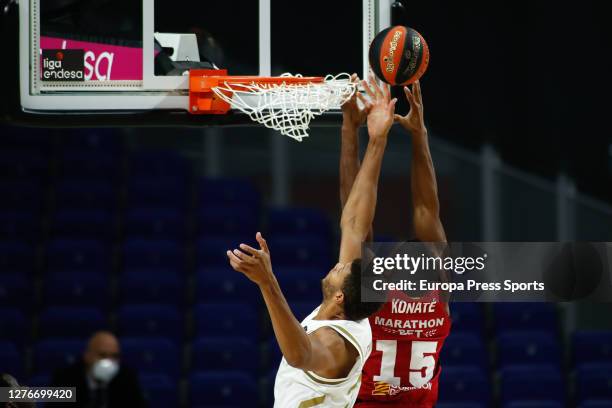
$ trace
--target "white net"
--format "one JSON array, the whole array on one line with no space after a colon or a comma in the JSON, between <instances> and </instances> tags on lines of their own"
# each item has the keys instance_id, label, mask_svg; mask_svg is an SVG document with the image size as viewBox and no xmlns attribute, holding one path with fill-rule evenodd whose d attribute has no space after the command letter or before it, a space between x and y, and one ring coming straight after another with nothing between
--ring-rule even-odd
<instances>
[{"instance_id":1,"label":"white net","mask_svg":"<svg viewBox=\"0 0 612 408\"><path fill-rule=\"evenodd\" d=\"M343 73L336 75L327 75L323 82L289 83L232 83L227 81L213 88L216 95L230 104L232 108L237 109L248 115L254 121L299 141L308 136L309 125L313 118L331 109L339 109L354 93L358 84L351 82L349 74ZM298 75L284 74L280 77L302 77Z\"/></svg>"}]
</instances>

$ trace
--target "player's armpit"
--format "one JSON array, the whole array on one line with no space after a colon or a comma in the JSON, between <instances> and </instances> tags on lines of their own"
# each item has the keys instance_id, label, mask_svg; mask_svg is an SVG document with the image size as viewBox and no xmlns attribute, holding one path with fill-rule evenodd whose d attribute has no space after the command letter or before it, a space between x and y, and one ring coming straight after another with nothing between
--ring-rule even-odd
<instances>
[{"instance_id":1,"label":"player's armpit","mask_svg":"<svg viewBox=\"0 0 612 408\"><path fill-rule=\"evenodd\" d=\"M423 242L446 242L446 237L444 228L440 219L439 214L433 212L424 206L416 206L413 210L413 221L416 238Z\"/></svg>"},{"instance_id":2,"label":"player's armpit","mask_svg":"<svg viewBox=\"0 0 612 408\"><path fill-rule=\"evenodd\" d=\"M359 354L355 347L335 330L328 327L322 327L312 333L308 336L311 342L312 354L307 366L302 368L307 371L311 371L320 376L326 378L343 378L347 376L354 365Z\"/></svg>"}]
</instances>

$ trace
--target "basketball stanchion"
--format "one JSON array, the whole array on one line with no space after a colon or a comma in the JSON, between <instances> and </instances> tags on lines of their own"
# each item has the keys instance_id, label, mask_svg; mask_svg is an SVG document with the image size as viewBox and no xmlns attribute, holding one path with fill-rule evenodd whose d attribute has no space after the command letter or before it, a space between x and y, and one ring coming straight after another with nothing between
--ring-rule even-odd
<instances>
[{"instance_id":1,"label":"basketball stanchion","mask_svg":"<svg viewBox=\"0 0 612 408\"><path fill-rule=\"evenodd\" d=\"M226 114L231 109L236 109L248 115L251 120L299 141L308 136L310 122L316 117L331 109L339 109L356 91L357 83L351 82L350 75L345 73L323 77L303 77L299 75L284 74L276 77L242 76L228 76L226 70L191 70L189 85L190 89L189 104L191 114Z\"/></svg>"}]
</instances>

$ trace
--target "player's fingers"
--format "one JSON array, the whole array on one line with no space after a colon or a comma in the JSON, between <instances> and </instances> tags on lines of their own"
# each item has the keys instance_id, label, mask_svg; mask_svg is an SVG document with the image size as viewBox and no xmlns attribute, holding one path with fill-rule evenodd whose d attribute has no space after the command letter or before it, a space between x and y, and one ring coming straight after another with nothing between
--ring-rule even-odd
<instances>
[{"instance_id":1,"label":"player's fingers","mask_svg":"<svg viewBox=\"0 0 612 408\"><path fill-rule=\"evenodd\" d=\"M382 93L377 80L373 74L371 72L369 76L375 96L378 98L382 97Z\"/></svg>"},{"instance_id":2,"label":"player's fingers","mask_svg":"<svg viewBox=\"0 0 612 408\"><path fill-rule=\"evenodd\" d=\"M401 121L403 118L404 117L398 114L394 114L394 120L397 121Z\"/></svg>"},{"instance_id":3,"label":"player's fingers","mask_svg":"<svg viewBox=\"0 0 612 408\"><path fill-rule=\"evenodd\" d=\"M361 82L364 89L368 95L371 99L375 99L376 98L374 90L371 88L369 82L365 80L362 80Z\"/></svg>"},{"instance_id":4,"label":"player's fingers","mask_svg":"<svg viewBox=\"0 0 612 408\"><path fill-rule=\"evenodd\" d=\"M404 88L404 92L409 103L411 107L412 108L416 103L414 95L411 91L408 86L405 86Z\"/></svg>"},{"instance_id":5,"label":"player's fingers","mask_svg":"<svg viewBox=\"0 0 612 408\"><path fill-rule=\"evenodd\" d=\"M230 261L231 266L236 270L238 270L239 269L241 265L241 261L232 251L228 250L226 253Z\"/></svg>"},{"instance_id":6,"label":"player's fingers","mask_svg":"<svg viewBox=\"0 0 612 408\"><path fill-rule=\"evenodd\" d=\"M258 257L259 255L259 251L256 249L251 247L251 246L244 244L240 244L240 249L254 257Z\"/></svg>"},{"instance_id":7,"label":"player's fingers","mask_svg":"<svg viewBox=\"0 0 612 408\"><path fill-rule=\"evenodd\" d=\"M261 249L268 254L270 254L269 248L266 241L261 233L262 232L257 232L256 237L256 239L259 244Z\"/></svg>"},{"instance_id":8,"label":"player's fingers","mask_svg":"<svg viewBox=\"0 0 612 408\"><path fill-rule=\"evenodd\" d=\"M391 98L390 85L386 83L382 83L384 84L381 84L383 90L383 94L386 100L388 100Z\"/></svg>"},{"instance_id":9,"label":"player's fingers","mask_svg":"<svg viewBox=\"0 0 612 408\"><path fill-rule=\"evenodd\" d=\"M418 80L414 82L413 89L415 93L415 97L416 101L420 104L422 100L421 88L420 81Z\"/></svg>"},{"instance_id":10,"label":"player's fingers","mask_svg":"<svg viewBox=\"0 0 612 408\"><path fill-rule=\"evenodd\" d=\"M356 92L357 96L357 97L361 102L363 106L363 110L366 112L368 112L372 105L369 99L368 99L360 92Z\"/></svg>"},{"instance_id":11,"label":"player's fingers","mask_svg":"<svg viewBox=\"0 0 612 408\"><path fill-rule=\"evenodd\" d=\"M397 100L397 98L394 98L389 102L388 107L389 113L393 114Z\"/></svg>"},{"instance_id":12,"label":"player's fingers","mask_svg":"<svg viewBox=\"0 0 612 408\"><path fill-rule=\"evenodd\" d=\"M244 263L247 263L251 261L252 259L253 258L249 255L237 249L234 249L233 252L234 255L238 258Z\"/></svg>"}]
</instances>

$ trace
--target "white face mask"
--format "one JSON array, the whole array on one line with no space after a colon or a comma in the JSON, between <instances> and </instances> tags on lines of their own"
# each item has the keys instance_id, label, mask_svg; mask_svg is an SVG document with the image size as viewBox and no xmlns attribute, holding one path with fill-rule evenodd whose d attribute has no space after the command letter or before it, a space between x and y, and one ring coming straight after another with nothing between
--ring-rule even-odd
<instances>
[{"instance_id":1,"label":"white face mask","mask_svg":"<svg viewBox=\"0 0 612 408\"><path fill-rule=\"evenodd\" d=\"M115 360L109 359L101 359L96 362L93 366L91 371L93 378L104 383L109 383L115 376L119 370L119 364Z\"/></svg>"}]
</instances>

